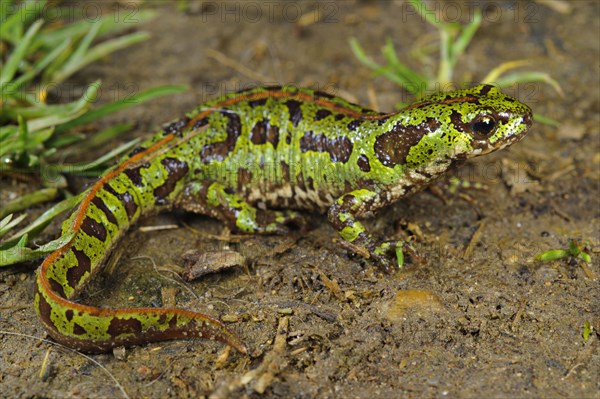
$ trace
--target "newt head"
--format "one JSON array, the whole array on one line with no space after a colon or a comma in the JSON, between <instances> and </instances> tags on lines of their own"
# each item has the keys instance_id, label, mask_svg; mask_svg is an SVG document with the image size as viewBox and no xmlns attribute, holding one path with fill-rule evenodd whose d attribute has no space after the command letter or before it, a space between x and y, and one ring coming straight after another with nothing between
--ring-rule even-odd
<instances>
[{"instance_id":1,"label":"newt head","mask_svg":"<svg viewBox=\"0 0 600 399\"><path fill-rule=\"evenodd\" d=\"M460 161L500 150L522 139L533 123L532 111L528 106L504 94L497 88L491 85L483 84L468 89L436 94L425 98L398 112L403 128L412 125L411 132L415 139L405 160L406 166L417 169L429 169L449 161Z\"/></svg>"},{"instance_id":2,"label":"newt head","mask_svg":"<svg viewBox=\"0 0 600 399\"><path fill-rule=\"evenodd\" d=\"M455 125L460 130L471 137L472 151L466 154L466 158L487 154L504 148L522 139L527 133L533 122L532 112L529 106L513 98L503 94L499 89L490 85L479 85L469 90L476 99L479 105L477 110L466 112L462 115L461 121L457 121Z\"/></svg>"}]
</instances>

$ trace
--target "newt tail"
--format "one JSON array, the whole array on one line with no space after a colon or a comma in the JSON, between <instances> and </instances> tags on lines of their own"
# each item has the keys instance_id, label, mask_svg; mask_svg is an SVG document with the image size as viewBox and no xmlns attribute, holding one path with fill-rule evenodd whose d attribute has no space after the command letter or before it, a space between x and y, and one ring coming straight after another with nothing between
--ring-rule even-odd
<instances>
[{"instance_id":1,"label":"newt tail","mask_svg":"<svg viewBox=\"0 0 600 399\"><path fill-rule=\"evenodd\" d=\"M136 345L156 341L180 338L202 338L222 341L243 353L248 352L243 342L219 321L205 314L174 308L137 308L107 309L83 305L73 301L90 279L101 269L115 243L140 216L172 205L172 198L180 191L178 180L182 180L184 168L168 154L178 151L179 144L173 134L151 140L152 145L133 155L99 180L87 193L79 206L63 226L63 234L73 233L73 238L65 245L48 256L38 270L36 280L35 308L49 335L58 342L83 352L94 353L106 352L115 347ZM140 165L146 167L153 164L156 177L137 175ZM143 206L149 196L153 198L152 206Z\"/></svg>"}]
</instances>

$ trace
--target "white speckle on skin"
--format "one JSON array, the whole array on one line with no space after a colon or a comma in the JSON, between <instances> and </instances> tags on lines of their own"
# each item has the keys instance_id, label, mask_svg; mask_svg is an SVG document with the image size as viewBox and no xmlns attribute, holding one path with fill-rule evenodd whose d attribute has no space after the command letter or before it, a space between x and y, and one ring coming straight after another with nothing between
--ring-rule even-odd
<instances>
[{"instance_id":1,"label":"white speckle on skin","mask_svg":"<svg viewBox=\"0 0 600 399\"><path fill-rule=\"evenodd\" d=\"M402 183L404 184L399 184L392 187L389 192L388 197L388 201L393 201L398 198L400 198L405 194L405 190L404 188L406 184L407 183Z\"/></svg>"},{"instance_id":2,"label":"white speckle on skin","mask_svg":"<svg viewBox=\"0 0 600 399\"><path fill-rule=\"evenodd\" d=\"M327 208L334 202L334 198L330 193L326 193L325 196L320 196L318 191L314 190L306 190L301 187L288 184L281 186L272 188L270 191L266 192L254 187L247 192L245 197L249 203L254 204L258 209L265 210L274 205L285 208L289 207L290 203L306 209L317 208L322 210Z\"/></svg>"},{"instance_id":3,"label":"white speckle on skin","mask_svg":"<svg viewBox=\"0 0 600 399\"><path fill-rule=\"evenodd\" d=\"M295 199L298 204L302 203L303 204L310 205L312 204L319 208L325 208L329 206L333 202L333 198L329 192L326 195L325 201L321 198L316 190L305 190L298 186L294 186Z\"/></svg>"},{"instance_id":4,"label":"white speckle on skin","mask_svg":"<svg viewBox=\"0 0 600 399\"><path fill-rule=\"evenodd\" d=\"M294 195L291 187L289 184L283 186L277 187L265 193L258 188L255 187L251 188L246 197L250 203L257 203L263 206L267 203L273 203L280 199L290 198Z\"/></svg>"}]
</instances>

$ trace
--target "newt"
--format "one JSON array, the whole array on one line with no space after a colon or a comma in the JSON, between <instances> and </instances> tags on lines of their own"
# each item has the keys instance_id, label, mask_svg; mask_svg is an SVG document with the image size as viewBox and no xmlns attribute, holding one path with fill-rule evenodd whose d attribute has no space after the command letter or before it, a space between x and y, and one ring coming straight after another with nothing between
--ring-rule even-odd
<instances>
[{"instance_id":1,"label":"newt","mask_svg":"<svg viewBox=\"0 0 600 399\"><path fill-rule=\"evenodd\" d=\"M528 106L503 94L493 85L479 85L472 88L428 96L394 113L382 113L367 109L326 93L287 86L259 88L229 94L201 105L181 118L165 125L159 132L136 148L91 186L63 225L61 234L73 237L45 259L36 274L35 309L48 333L57 342L84 352L104 352L113 348L170 339L199 337L221 341L244 353L248 350L242 341L219 321L204 314L176 308L102 308L76 303L75 298L106 262L112 250L129 228L144 215L175 209L203 214L222 220L231 230L244 233L285 234L292 226L304 223L300 210L326 213L331 225L345 243L389 274L397 270L397 254L403 243L382 240L369 233L359 219L425 187L453 167L468 159L502 149L522 139L532 124L532 112Z\"/></svg>"}]
</instances>

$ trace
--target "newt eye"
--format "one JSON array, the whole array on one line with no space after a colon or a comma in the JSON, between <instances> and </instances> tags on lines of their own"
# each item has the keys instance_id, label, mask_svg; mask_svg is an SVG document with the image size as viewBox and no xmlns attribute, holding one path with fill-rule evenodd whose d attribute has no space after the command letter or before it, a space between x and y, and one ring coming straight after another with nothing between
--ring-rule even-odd
<instances>
[{"instance_id":1,"label":"newt eye","mask_svg":"<svg viewBox=\"0 0 600 399\"><path fill-rule=\"evenodd\" d=\"M496 128L497 124L494 118L488 115L480 115L475 118L471 123L471 132L484 136L489 136Z\"/></svg>"}]
</instances>

